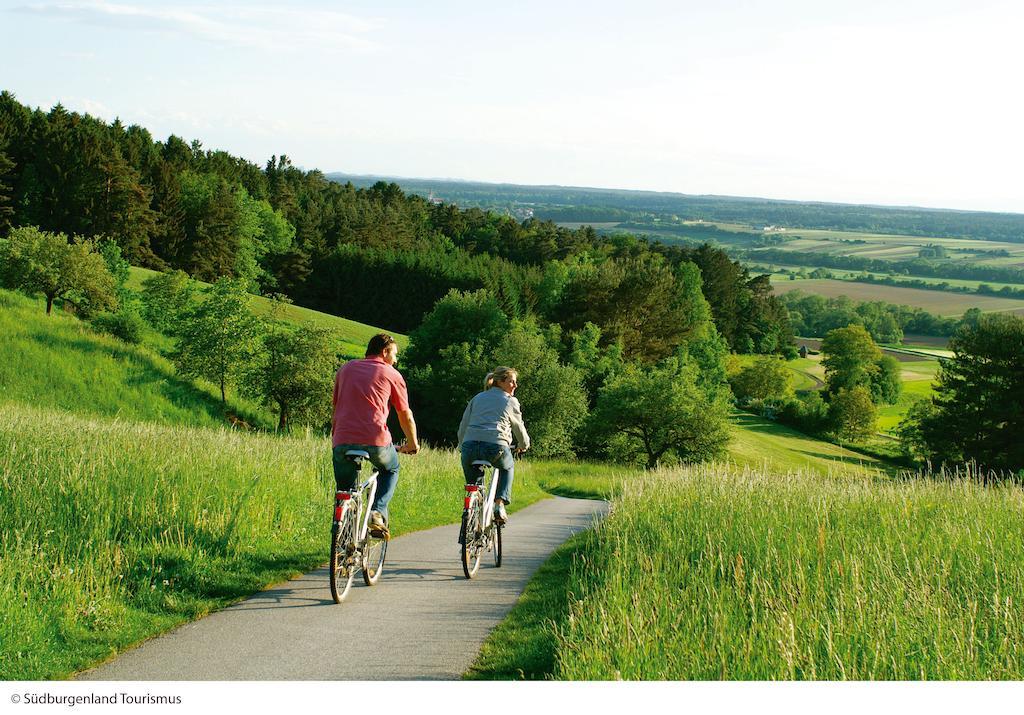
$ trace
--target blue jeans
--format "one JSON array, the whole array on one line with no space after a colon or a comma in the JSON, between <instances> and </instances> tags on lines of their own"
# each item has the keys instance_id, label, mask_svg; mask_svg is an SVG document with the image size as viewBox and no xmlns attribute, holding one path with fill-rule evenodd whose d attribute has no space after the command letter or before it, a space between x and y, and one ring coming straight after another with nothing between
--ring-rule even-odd
<instances>
[{"instance_id":1,"label":"blue jeans","mask_svg":"<svg viewBox=\"0 0 1024 715\"><path fill-rule=\"evenodd\" d=\"M382 446L351 444L339 444L333 448L332 459L337 489L347 491L356 486L358 471L354 462L345 456L347 450L362 450L368 452L370 463L378 470L377 489L371 509L380 512L387 520L387 506L396 489L400 465L397 452L393 444Z\"/></svg>"},{"instance_id":2,"label":"blue jeans","mask_svg":"<svg viewBox=\"0 0 1024 715\"><path fill-rule=\"evenodd\" d=\"M478 482L479 472L471 463L475 460L487 460L498 469L498 479L496 499L500 498L507 504L511 502L511 492L514 470L514 463L511 449L507 446L494 443L475 441L466 441L461 444L461 462L467 484L474 484Z\"/></svg>"}]
</instances>

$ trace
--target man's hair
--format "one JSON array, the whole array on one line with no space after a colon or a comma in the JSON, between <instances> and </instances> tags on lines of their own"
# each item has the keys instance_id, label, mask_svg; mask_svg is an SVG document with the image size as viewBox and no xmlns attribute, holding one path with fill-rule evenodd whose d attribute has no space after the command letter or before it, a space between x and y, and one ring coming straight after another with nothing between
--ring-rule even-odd
<instances>
[{"instance_id":1,"label":"man's hair","mask_svg":"<svg viewBox=\"0 0 1024 715\"><path fill-rule=\"evenodd\" d=\"M382 354L390 345L397 342L391 336L385 333L378 333L371 338L366 349L365 357L369 357Z\"/></svg>"}]
</instances>

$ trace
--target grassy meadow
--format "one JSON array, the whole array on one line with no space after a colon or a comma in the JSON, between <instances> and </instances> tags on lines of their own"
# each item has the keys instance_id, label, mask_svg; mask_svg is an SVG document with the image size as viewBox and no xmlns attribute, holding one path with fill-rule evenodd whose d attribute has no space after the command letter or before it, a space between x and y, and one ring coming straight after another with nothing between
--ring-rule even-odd
<instances>
[{"instance_id":1,"label":"grassy meadow","mask_svg":"<svg viewBox=\"0 0 1024 715\"><path fill-rule=\"evenodd\" d=\"M0 290L0 369L0 400L66 410L80 414L114 417L126 420L213 427L226 423L218 391L210 385L196 385L177 376L174 366L151 346L159 342L154 333L143 345L134 346L109 336L98 334L87 324L57 310L47 317L41 299L31 299L15 293ZM229 394L228 408L253 425L273 425L272 416L257 405Z\"/></svg>"},{"instance_id":2,"label":"grassy meadow","mask_svg":"<svg viewBox=\"0 0 1024 715\"><path fill-rule=\"evenodd\" d=\"M542 569L516 609L486 644L469 677L637 680L724 679L912 680L917 679L1021 679L1024 675L1024 611L1024 543L1006 537L1019 523L1024 497L1019 488L992 488L961 480L892 480L869 470L839 474L711 464L633 476L615 502L612 514L593 531L578 535Z\"/></svg>"},{"instance_id":3,"label":"grassy meadow","mask_svg":"<svg viewBox=\"0 0 1024 715\"><path fill-rule=\"evenodd\" d=\"M141 640L240 599L264 587L325 563L328 557L333 483L327 438L232 432L227 429L165 425L83 415L8 403L0 404L0 678L9 679L58 679L103 660ZM458 520L461 513L462 479L455 452L440 450L402 458L401 484L390 510L395 535ZM529 474L517 475L515 509L547 496Z\"/></svg>"}]
</instances>

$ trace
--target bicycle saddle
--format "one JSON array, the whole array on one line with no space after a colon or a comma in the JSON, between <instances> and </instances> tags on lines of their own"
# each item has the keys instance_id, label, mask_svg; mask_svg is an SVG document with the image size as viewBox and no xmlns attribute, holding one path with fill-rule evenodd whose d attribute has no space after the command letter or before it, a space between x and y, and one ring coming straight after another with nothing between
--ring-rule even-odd
<instances>
[{"instance_id":1,"label":"bicycle saddle","mask_svg":"<svg viewBox=\"0 0 1024 715\"><path fill-rule=\"evenodd\" d=\"M487 460L474 460L472 463L473 466L483 467L490 468L494 468L491 462Z\"/></svg>"},{"instance_id":2,"label":"bicycle saddle","mask_svg":"<svg viewBox=\"0 0 1024 715\"><path fill-rule=\"evenodd\" d=\"M369 453L363 450L347 450L345 454L349 458L357 462L364 460L369 458Z\"/></svg>"}]
</instances>

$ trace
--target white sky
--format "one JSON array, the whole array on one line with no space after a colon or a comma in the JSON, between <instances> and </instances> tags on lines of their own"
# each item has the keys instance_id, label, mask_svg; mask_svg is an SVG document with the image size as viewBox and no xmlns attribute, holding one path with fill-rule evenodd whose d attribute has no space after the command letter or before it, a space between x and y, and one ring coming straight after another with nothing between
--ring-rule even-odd
<instances>
[{"instance_id":1,"label":"white sky","mask_svg":"<svg viewBox=\"0 0 1024 715\"><path fill-rule=\"evenodd\" d=\"M299 167L355 173L639 189L807 200L909 205L1023 212L1024 116L1024 3L980 0L858 0L546 2L312 2L186 4L175 1L0 0L0 86L31 107L63 103L67 108L146 127L160 140L173 133L263 164L273 154L287 153Z\"/></svg>"}]
</instances>

